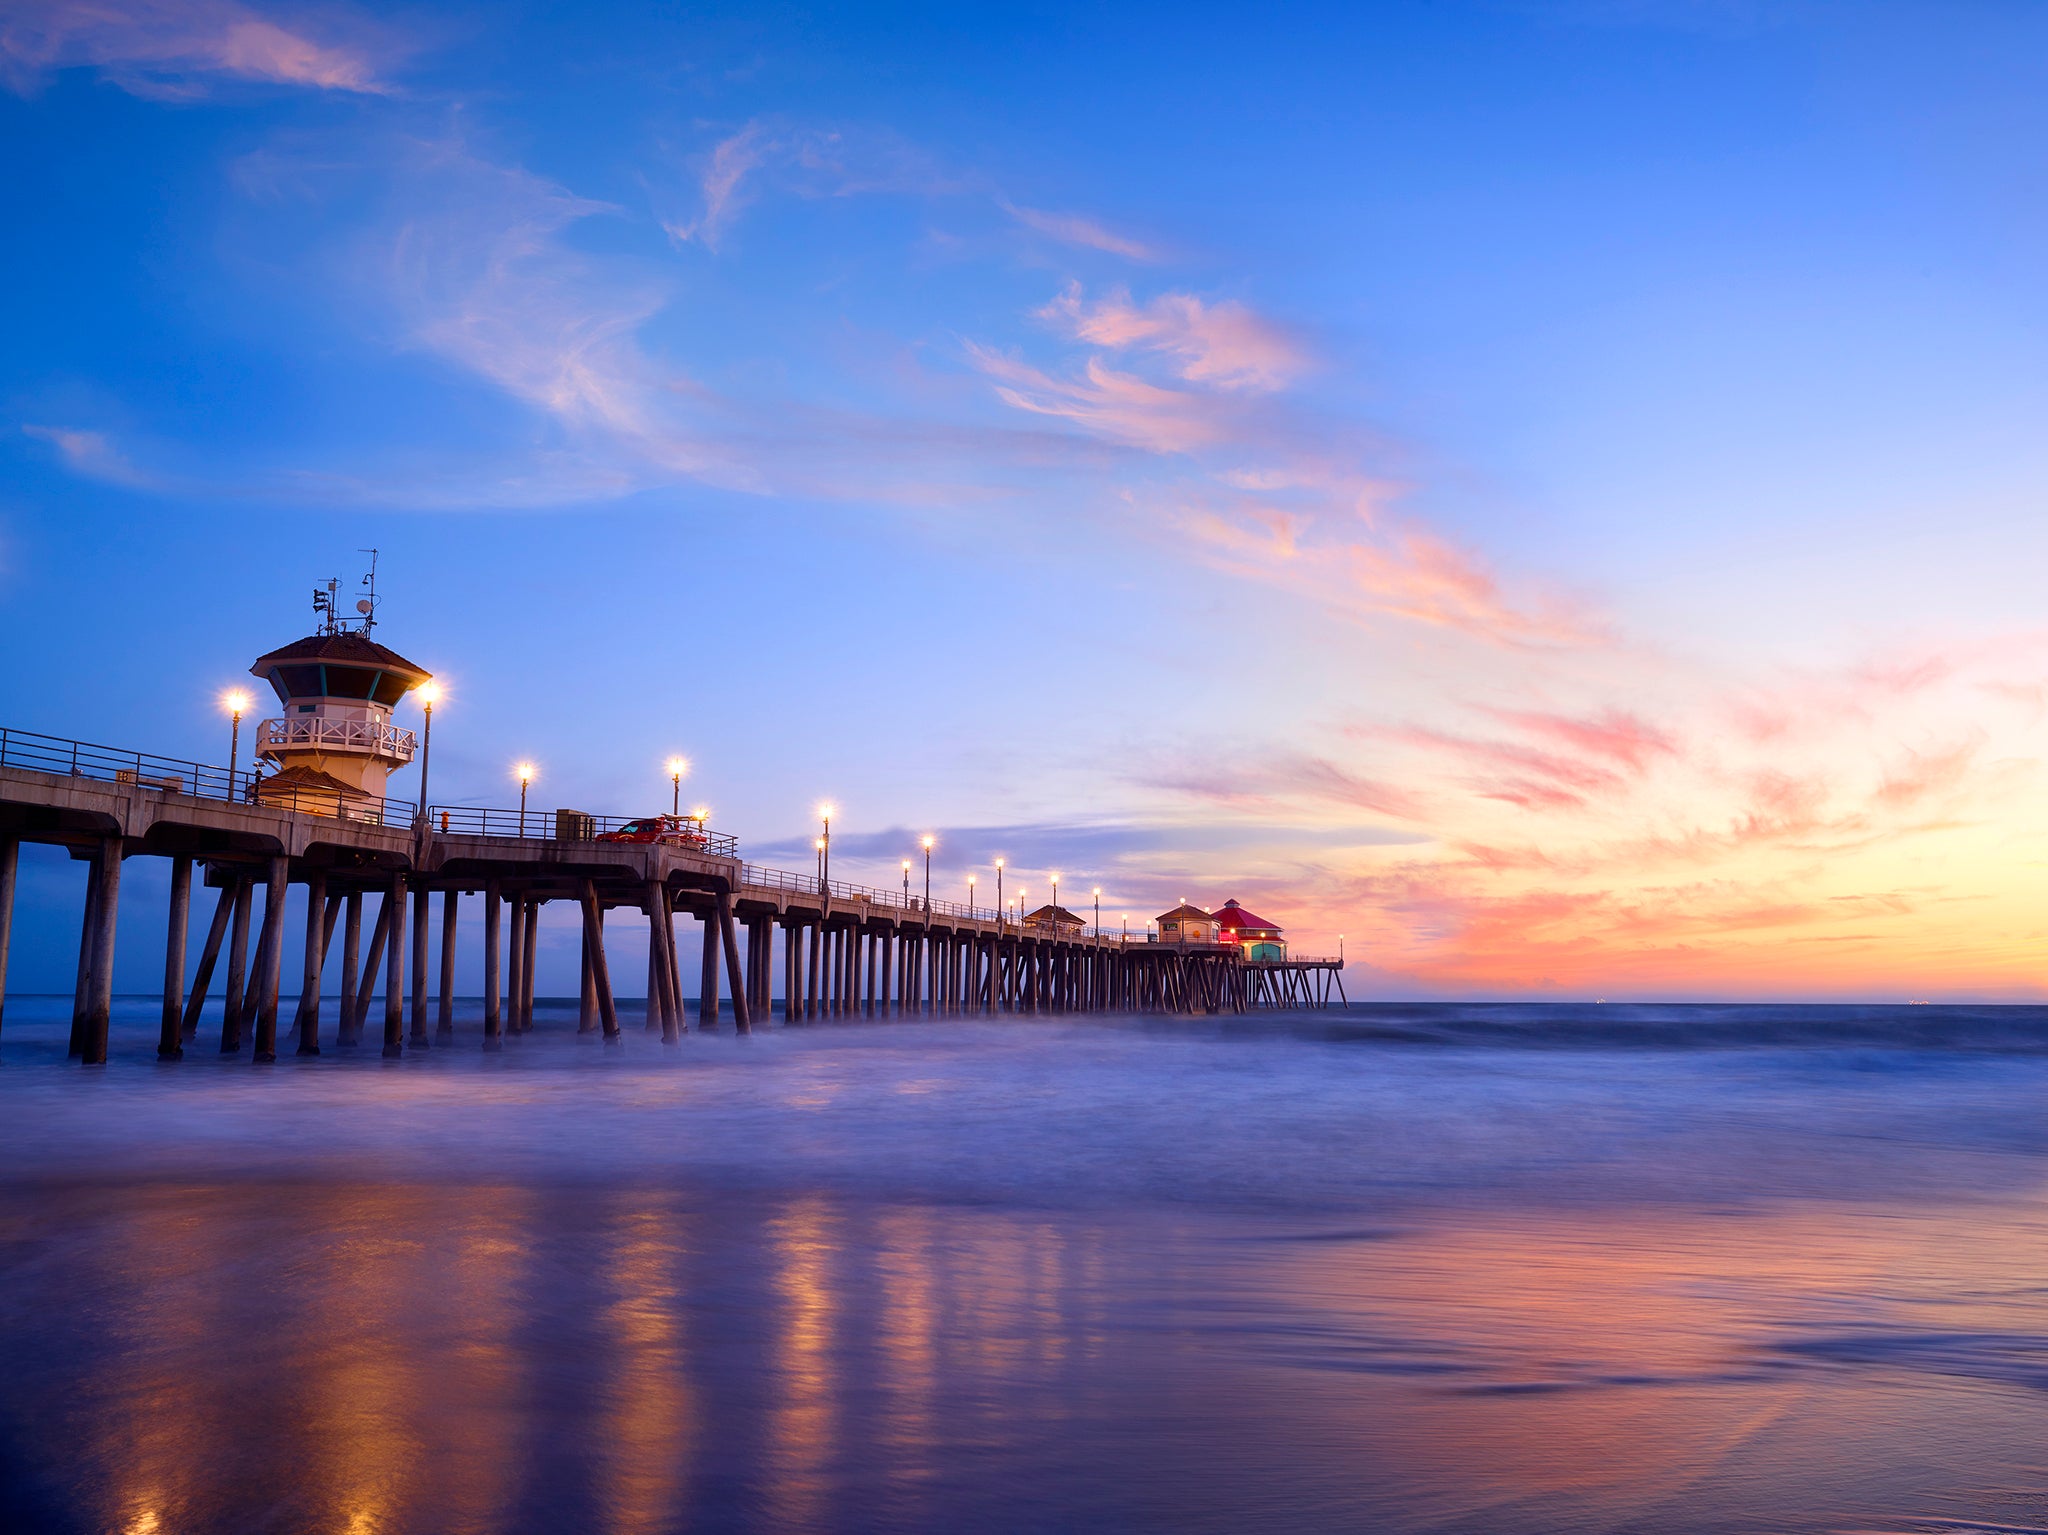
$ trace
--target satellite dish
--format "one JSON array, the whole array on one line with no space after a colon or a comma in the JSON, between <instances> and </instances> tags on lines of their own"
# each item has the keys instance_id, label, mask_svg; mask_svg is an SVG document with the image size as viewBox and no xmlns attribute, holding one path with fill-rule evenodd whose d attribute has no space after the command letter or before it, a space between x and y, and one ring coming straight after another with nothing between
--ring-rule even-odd
<instances>
[{"instance_id":1,"label":"satellite dish","mask_svg":"<svg viewBox=\"0 0 2048 1535\"><path fill-rule=\"evenodd\" d=\"M373 603L368 598L357 600L356 609L359 613L367 616L373 612Z\"/></svg>"}]
</instances>

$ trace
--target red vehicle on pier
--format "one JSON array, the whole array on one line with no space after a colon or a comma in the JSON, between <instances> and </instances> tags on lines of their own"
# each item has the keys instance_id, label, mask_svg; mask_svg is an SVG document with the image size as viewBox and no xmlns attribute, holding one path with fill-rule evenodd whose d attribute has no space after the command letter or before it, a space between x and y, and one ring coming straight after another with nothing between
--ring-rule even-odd
<instances>
[{"instance_id":1,"label":"red vehicle on pier","mask_svg":"<svg viewBox=\"0 0 2048 1535\"><path fill-rule=\"evenodd\" d=\"M701 823L692 818L667 815L632 819L616 829L598 835L594 840L605 843L662 844L697 849L708 847L708 839Z\"/></svg>"}]
</instances>

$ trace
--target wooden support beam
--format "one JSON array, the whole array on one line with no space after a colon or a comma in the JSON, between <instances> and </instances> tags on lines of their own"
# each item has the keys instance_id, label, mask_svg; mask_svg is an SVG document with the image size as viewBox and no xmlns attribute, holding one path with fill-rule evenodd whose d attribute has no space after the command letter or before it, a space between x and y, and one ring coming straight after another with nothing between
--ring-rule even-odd
<instances>
[{"instance_id":1,"label":"wooden support beam","mask_svg":"<svg viewBox=\"0 0 2048 1535\"><path fill-rule=\"evenodd\" d=\"M499 883L495 880L486 881L484 896L484 966L485 1012L483 1049L490 1053L501 1049L502 1009L501 979L502 975L501 934L502 902Z\"/></svg>"},{"instance_id":2,"label":"wooden support beam","mask_svg":"<svg viewBox=\"0 0 2048 1535\"><path fill-rule=\"evenodd\" d=\"M717 892L717 920L730 983L736 1033L751 1034L751 1017L746 990L742 978L732 897L729 889Z\"/></svg>"},{"instance_id":3,"label":"wooden support beam","mask_svg":"<svg viewBox=\"0 0 2048 1535\"><path fill-rule=\"evenodd\" d=\"M411 971L411 996L409 1046L415 1049L429 1049L430 1040L427 1025L430 902L427 891L416 880L412 898Z\"/></svg>"},{"instance_id":4,"label":"wooden support beam","mask_svg":"<svg viewBox=\"0 0 2048 1535\"><path fill-rule=\"evenodd\" d=\"M661 1033L665 1041L668 1037L666 1010L664 998L666 987L659 930L663 907L657 882L649 879L642 904L649 923L648 938L646 996L643 1021L643 1032Z\"/></svg>"},{"instance_id":5,"label":"wooden support beam","mask_svg":"<svg viewBox=\"0 0 2048 1535\"><path fill-rule=\"evenodd\" d=\"M720 1017L719 967L720 951L719 925L715 910L701 914L702 927L699 1012L698 1027L700 1031L716 1030Z\"/></svg>"},{"instance_id":6,"label":"wooden support beam","mask_svg":"<svg viewBox=\"0 0 2048 1535\"><path fill-rule=\"evenodd\" d=\"M581 882L581 900L586 928L592 935L592 967L604 1037L607 1044L619 1043L621 1037L602 934L601 914L594 881L587 878Z\"/></svg>"},{"instance_id":7,"label":"wooden support beam","mask_svg":"<svg viewBox=\"0 0 2048 1535\"><path fill-rule=\"evenodd\" d=\"M381 924L385 929L384 1025L382 1056L388 1060L403 1056L404 1006L404 938L407 892L403 875L393 875L385 895L385 905L390 914L389 924Z\"/></svg>"},{"instance_id":8,"label":"wooden support beam","mask_svg":"<svg viewBox=\"0 0 2048 1535\"><path fill-rule=\"evenodd\" d=\"M326 934L332 930L333 909L325 899L325 873L315 868L308 876L306 887L306 922L300 1003L297 1018L298 1040L297 1053L302 1056L319 1055L321 988Z\"/></svg>"},{"instance_id":9,"label":"wooden support beam","mask_svg":"<svg viewBox=\"0 0 2048 1535\"><path fill-rule=\"evenodd\" d=\"M226 979L220 1053L238 1053L241 1047L248 987L249 933L254 884L245 871L238 868L234 874L236 884L228 951L228 972Z\"/></svg>"},{"instance_id":10,"label":"wooden support beam","mask_svg":"<svg viewBox=\"0 0 2048 1535\"><path fill-rule=\"evenodd\" d=\"M234 899L234 888L232 884L221 887L190 993L186 1002L180 1030L181 1040L190 1040L196 1037L198 1023L221 946L226 934Z\"/></svg>"},{"instance_id":11,"label":"wooden support beam","mask_svg":"<svg viewBox=\"0 0 2048 1535\"><path fill-rule=\"evenodd\" d=\"M521 974L520 1033L531 1033L534 1027L538 941L538 923L544 901L538 898L529 898Z\"/></svg>"},{"instance_id":12,"label":"wooden support beam","mask_svg":"<svg viewBox=\"0 0 2048 1535\"><path fill-rule=\"evenodd\" d=\"M70 1059L83 1058L94 945L97 931L99 891L103 872L100 860L95 856L87 861L87 878L75 975L72 1020L67 1052Z\"/></svg>"},{"instance_id":13,"label":"wooden support beam","mask_svg":"<svg viewBox=\"0 0 2048 1535\"><path fill-rule=\"evenodd\" d=\"M158 1054L160 1060L181 1059L186 953L189 934L193 860L182 855L173 858L165 957L164 986ZM0 1002L4 1002L6 931L12 899L14 843L0 844Z\"/></svg>"},{"instance_id":14,"label":"wooden support beam","mask_svg":"<svg viewBox=\"0 0 2048 1535\"><path fill-rule=\"evenodd\" d=\"M596 1034L599 1028L594 977L592 967L590 934L579 929L581 935L580 946L580 989L578 1035Z\"/></svg>"},{"instance_id":15,"label":"wooden support beam","mask_svg":"<svg viewBox=\"0 0 2048 1535\"><path fill-rule=\"evenodd\" d=\"M92 963L82 1059L86 1065L104 1064L108 1057L114 955L122 858L122 839L118 834L103 839L99 848L100 884L93 941Z\"/></svg>"},{"instance_id":16,"label":"wooden support beam","mask_svg":"<svg viewBox=\"0 0 2048 1535\"><path fill-rule=\"evenodd\" d=\"M525 895L522 891L508 898L510 914L505 992L507 1035L518 1035L521 1027L521 1003L528 908Z\"/></svg>"},{"instance_id":17,"label":"wooden support beam","mask_svg":"<svg viewBox=\"0 0 2048 1535\"><path fill-rule=\"evenodd\" d=\"M282 852L269 859L266 874L264 915L257 957L258 984L253 1059L256 1064L267 1064L275 1061L278 1007L281 988L285 909L288 892L289 860Z\"/></svg>"},{"instance_id":18,"label":"wooden support beam","mask_svg":"<svg viewBox=\"0 0 2048 1535\"><path fill-rule=\"evenodd\" d=\"M441 945L439 963L436 1036L444 1042L452 1040L454 1032L452 1018L458 923L458 891L452 887L444 891L443 901Z\"/></svg>"},{"instance_id":19,"label":"wooden support beam","mask_svg":"<svg viewBox=\"0 0 2048 1535\"><path fill-rule=\"evenodd\" d=\"M361 921L363 897L361 890L349 890L344 901L342 972L337 1025L337 1042L343 1044L353 1044L359 1035L358 1006L358 979L361 961Z\"/></svg>"},{"instance_id":20,"label":"wooden support beam","mask_svg":"<svg viewBox=\"0 0 2048 1535\"><path fill-rule=\"evenodd\" d=\"M392 915L388 896L380 897L378 915L372 926L372 932L360 969L354 980L354 1005L349 1017L348 1036L343 1042L351 1045L360 1042L378 979L382 973L388 933Z\"/></svg>"}]
</instances>

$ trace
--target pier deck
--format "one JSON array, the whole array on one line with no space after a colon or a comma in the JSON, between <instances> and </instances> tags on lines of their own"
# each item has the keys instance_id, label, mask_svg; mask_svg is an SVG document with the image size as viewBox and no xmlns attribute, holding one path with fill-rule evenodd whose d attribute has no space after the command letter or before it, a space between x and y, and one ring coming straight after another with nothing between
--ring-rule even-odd
<instances>
[{"instance_id":1,"label":"pier deck","mask_svg":"<svg viewBox=\"0 0 2048 1535\"><path fill-rule=\"evenodd\" d=\"M1321 1006L1337 961L1247 962L1236 945L1133 942L1119 932L1020 925L1002 914L800 875L743 861L732 838L707 834L701 847L595 840L611 820L570 812L488 812L387 800L336 815L334 805L252 804L244 780L219 768L0 729L0 1004L2 1008L19 844L59 844L88 865L71 1048L87 1064L106 1060L121 865L137 855L173 861L159 1057L174 1060L194 1038L215 969L226 966L222 1050L239 1051L246 1036L259 1063L276 1057L288 890L303 886L304 963L291 1031L300 1055L320 1053L323 976L338 957L342 983L336 1041L358 1041L381 974L385 1055L453 1039L452 988L460 901L484 900L484 1048L532 1027L536 921L546 902L574 902L583 922L581 1029L615 1042L623 1034L605 939L608 914L629 910L650 923L645 1027L673 1043L688 1025L673 917L689 914L703 925L695 1017L699 1029L718 1026L723 986L737 1030L771 1016L776 932L782 933L782 1019L789 1024L847 1015L1145 1010L1216 1013L1258 1006ZM195 975L187 982L187 939L194 868L218 895ZM430 900L441 899L438 983L429 996ZM361 940L365 896L379 901L367 948Z\"/></svg>"}]
</instances>

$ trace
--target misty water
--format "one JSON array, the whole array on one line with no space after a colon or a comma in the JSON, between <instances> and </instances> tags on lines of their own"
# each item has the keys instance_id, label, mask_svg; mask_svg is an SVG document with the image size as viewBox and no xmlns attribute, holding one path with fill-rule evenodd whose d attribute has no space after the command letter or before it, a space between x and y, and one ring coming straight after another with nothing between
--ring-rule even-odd
<instances>
[{"instance_id":1,"label":"misty water","mask_svg":"<svg viewBox=\"0 0 2048 1535\"><path fill-rule=\"evenodd\" d=\"M470 1022L452 1046L385 1063L374 1045L261 1067L216 1053L212 1026L175 1066L153 1061L155 1004L124 1000L104 1071L63 1060L69 1000L10 998L0 1048L0 1527L44 1531L1245 1531L2048 1531L2048 1009L1373 1007L1238 1020L888 1021L603 1046L575 1036L571 1011L542 1005L538 1031L487 1057Z\"/></svg>"}]
</instances>

